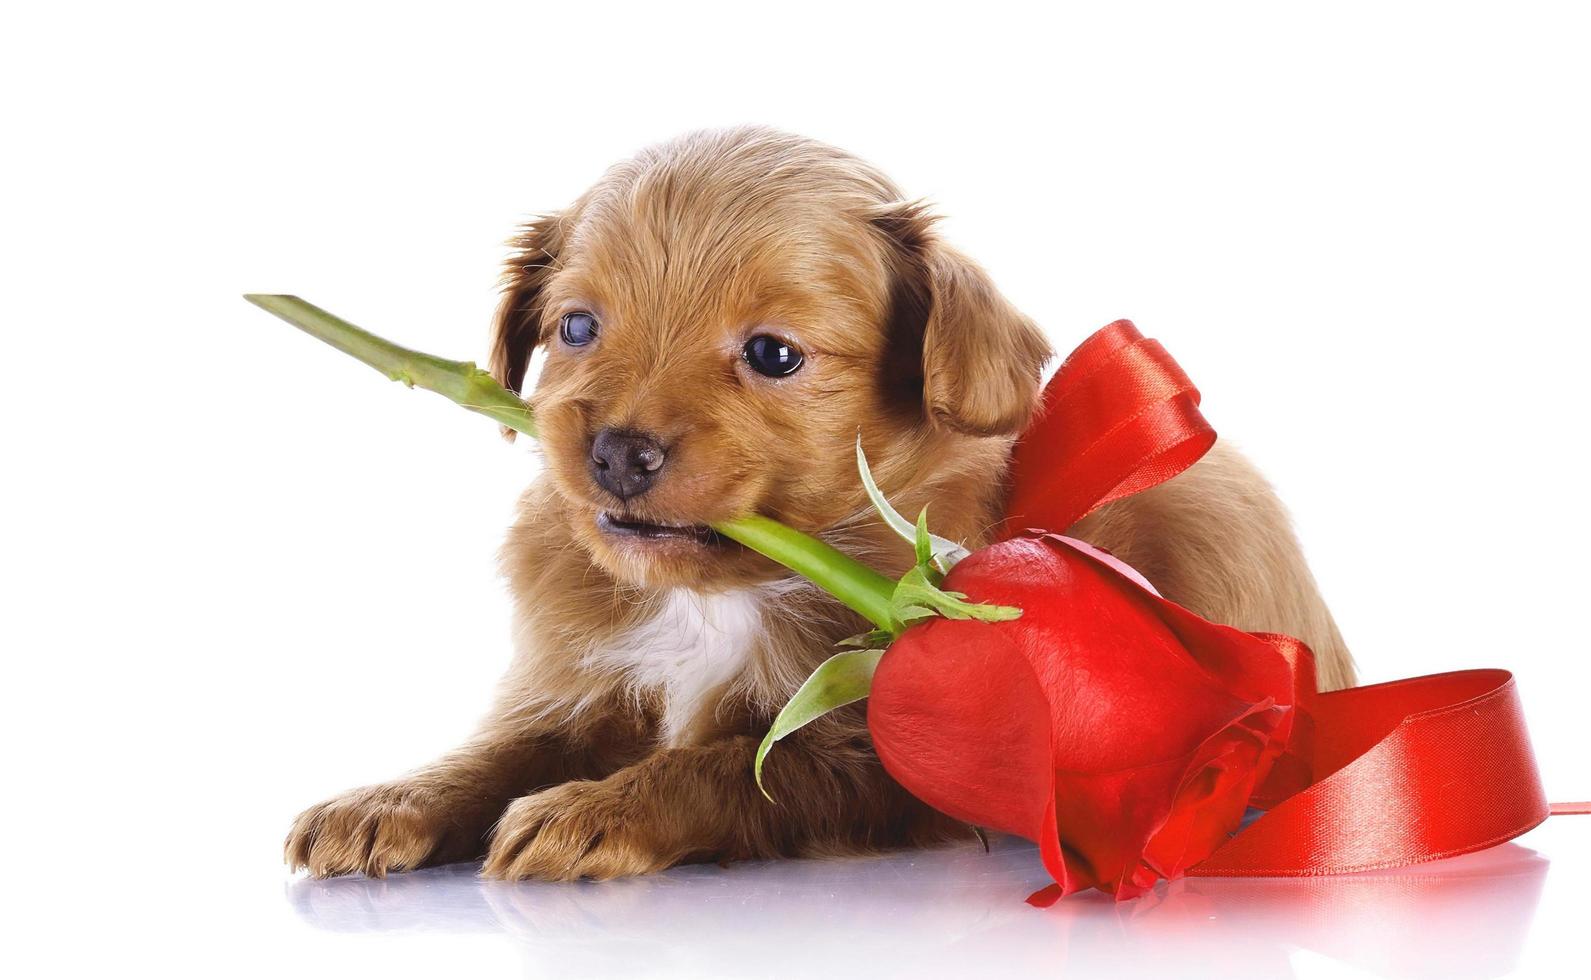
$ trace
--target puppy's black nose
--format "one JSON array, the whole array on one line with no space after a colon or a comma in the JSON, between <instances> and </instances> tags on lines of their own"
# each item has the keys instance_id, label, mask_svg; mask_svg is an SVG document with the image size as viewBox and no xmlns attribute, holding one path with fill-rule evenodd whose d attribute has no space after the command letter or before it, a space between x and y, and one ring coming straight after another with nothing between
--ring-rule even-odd
<instances>
[{"instance_id":1,"label":"puppy's black nose","mask_svg":"<svg viewBox=\"0 0 1591 980\"><path fill-rule=\"evenodd\" d=\"M597 434L591 446L590 461L592 475L599 486L623 500L643 494L650 488L665 459L665 452L654 437L641 433L604 429Z\"/></svg>"}]
</instances>

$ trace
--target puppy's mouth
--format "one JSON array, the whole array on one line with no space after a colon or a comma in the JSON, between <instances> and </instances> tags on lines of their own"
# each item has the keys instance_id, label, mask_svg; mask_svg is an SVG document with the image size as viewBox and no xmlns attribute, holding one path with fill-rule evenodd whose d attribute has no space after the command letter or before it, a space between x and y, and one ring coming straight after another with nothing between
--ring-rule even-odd
<instances>
[{"instance_id":1,"label":"puppy's mouth","mask_svg":"<svg viewBox=\"0 0 1591 980\"><path fill-rule=\"evenodd\" d=\"M597 515L596 525L602 533L616 537L640 541L672 542L691 543L708 547L715 547L725 544L727 540L709 526L700 524L647 522L601 510Z\"/></svg>"}]
</instances>

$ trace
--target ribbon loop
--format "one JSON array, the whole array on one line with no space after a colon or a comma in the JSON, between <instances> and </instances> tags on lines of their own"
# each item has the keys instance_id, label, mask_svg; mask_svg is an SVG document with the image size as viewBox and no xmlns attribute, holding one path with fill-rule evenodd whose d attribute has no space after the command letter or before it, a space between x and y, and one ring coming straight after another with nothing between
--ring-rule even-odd
<instances>
[{"instance_id":1,"label":"ribbon loop","mask_svg":"<svg viewBox=\"0 0 1591 980\"><path fill-rule=\"evenodd\" d=\"M1199 411L1199 392L1169 353L1156 341L1144 337L1129 320L1118 320L1092 335L1070 355L1047 385L1039 416L1014 450L1012 487L1007 506L1006 535L1012 535L1029 526L1063 532L1096 508L1167 481L1192 465L1214 444L1216 433Z\"/></svg>"},{"instance_id":2,"label":"ribbon loop","mask_svg":"<svg viewBox=\"0 0 1591 980\"><path fill-rule=\"evenodd\" d=\"M1549 814L1512 674L1487 668L1412 678L1318 695L1309 710L1315 723L1314 783L1281 802L1188 873L1197 876L1300 876L1354 872L1410 865L1479 850L1518 836L1543 822Z\"/></svg>"}]
</instances>

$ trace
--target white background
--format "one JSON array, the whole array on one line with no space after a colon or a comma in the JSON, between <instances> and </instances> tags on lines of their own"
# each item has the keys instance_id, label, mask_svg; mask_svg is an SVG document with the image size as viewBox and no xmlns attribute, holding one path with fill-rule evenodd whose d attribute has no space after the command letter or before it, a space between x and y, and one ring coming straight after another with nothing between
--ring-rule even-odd
<instances>
[{"instance_id":1,"label":"white background","mask_svg":"<svg viewBox=\"0 0 1591 980\"><path fill-rule=\"evenodd\" d=\"M0 34L3 134L3 537L4 953L64 975L151 961L174 973L453 974L476 965L538 976L587 972L770 973L825 961L832 969L965 964L1227 973L1212 946L1262 944L1251 974L1458 975L1427 958L1458 951L1458 973L1539 972L1577 946L1591 823L1557 819L1499 858L1530 897L1487 885L1461 910L1421 903L1441 871L1397 878L1356 922L1330 918L1337 891L1194 892L1176 916L1086 903L1039 914L1019 902L1037 860L1009 846L982 865L961 855L689 873L642 883L483 890L466 874L323 886L290 883L278 851L290 818L307 803L421 763L466 734L508 654L507 605L492 560L517 492L536 468L531 448L501 444L489 422L390 384L243 303L242 291L293 291L396 339L450 356L482 356L502 241L527 214L561 205L638 146L697 127L761 121L819 137L874 160L949 216L944 227L1064 349L1121 315L1166 342L1203 389L1207 416L1266 469L1290 504L1318 575L1368 681L1487 664L1517 672L1550 797L1591 797L1586 729L1587 408L1591 34L1581 5L1347 4L826 5L343 5L276 2L256 5L33 5L8 11ZM1387 955L1367 961L1359 938L1355 930L1378 930ZM979 891L1003 867L1016 884Z\"/></svg>"}]
</instances>

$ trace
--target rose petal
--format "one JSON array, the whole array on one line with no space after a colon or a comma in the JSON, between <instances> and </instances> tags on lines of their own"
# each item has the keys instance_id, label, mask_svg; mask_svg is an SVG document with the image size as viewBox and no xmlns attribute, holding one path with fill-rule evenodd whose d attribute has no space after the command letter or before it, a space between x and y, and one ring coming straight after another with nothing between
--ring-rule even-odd
<instances>
[{"instance_id":1,"label":"rose petal","mask_svg":"<svg viewBox=\"0 0 1591 980\"><path fill-rule=\"evenodd\" d=\"M1054 792L1048 702L1027 660L1005 635L984 623L936 618L909 630L889 647L876 669L868 709L868 721L878 753L888 772L911 793L944 813L973 824L1034 839L1039 836Z\"/></svg>"}]
</instances>

